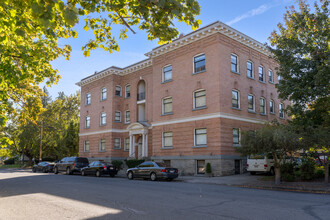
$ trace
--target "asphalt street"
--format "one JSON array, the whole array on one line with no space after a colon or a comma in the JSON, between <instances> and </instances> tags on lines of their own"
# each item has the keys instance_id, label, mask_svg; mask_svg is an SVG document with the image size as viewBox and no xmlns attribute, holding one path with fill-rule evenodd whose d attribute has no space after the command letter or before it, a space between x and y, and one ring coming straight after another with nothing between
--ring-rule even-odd
<instances>
[{"instance_id":1,"label":"asphalt street","mask_svg":"<svg viewBox=\"0 0 330 220\"><path fill-rule=\"evenodd\" d=\"M278 219L322 219L326 220L330 219L330 196L326 195L251 189L209 184L200 184L177 182L134 180L128 180L124 178L97 177L85 177L78 175L74 175L34 173L22 170L0 170L0 219L57 219L171 219L249 219L253 220Z\"/></svg>"}]
</instances>

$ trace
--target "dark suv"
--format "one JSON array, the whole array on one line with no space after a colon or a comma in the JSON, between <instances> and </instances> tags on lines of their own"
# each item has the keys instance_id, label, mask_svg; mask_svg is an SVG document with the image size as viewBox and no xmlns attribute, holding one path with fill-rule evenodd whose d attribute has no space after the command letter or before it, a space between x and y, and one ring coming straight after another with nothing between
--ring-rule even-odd
<instances>
[{"instance_id":1,"label":"dark suv","mask_svg":"<svg viewBox=\"0 0 330 220\"><path fill-rule=\"evenodd\" d=\"M55 164L54 169L54 173L56 174L60 172L65 171L67 175L70 175L74 173L75 172L81 172L81 168L85 167L89 165L89 162L87 158L83 157L66 157L62 159L62 160Z\"/></svg>"}]
</instances>

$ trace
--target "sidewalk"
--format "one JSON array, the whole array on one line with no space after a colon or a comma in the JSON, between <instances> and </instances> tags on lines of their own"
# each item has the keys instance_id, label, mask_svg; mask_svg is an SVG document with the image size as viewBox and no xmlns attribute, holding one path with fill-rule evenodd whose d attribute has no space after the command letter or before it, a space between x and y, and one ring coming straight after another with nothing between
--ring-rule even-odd
<instances>
[{"instance_id":1,"label":"sidewalk","mask_svg":"<svg viewBox=\"0 0 330 220\"><path fill-rule=\"evenodd\" d=\"M187 176L179 176L175 181L181 181L189 183L194 183L211 184L232 186L258 189L277 190L290 191L303 192L323 194L330 194L330 184L326 185L322 182L283 182L279 185L275 185L274 181L270 181L260 180L266 176L256 175L252 176L248 173L245 174L228 176L218 177L209 177Z\"/></svg>"}]
</instances>

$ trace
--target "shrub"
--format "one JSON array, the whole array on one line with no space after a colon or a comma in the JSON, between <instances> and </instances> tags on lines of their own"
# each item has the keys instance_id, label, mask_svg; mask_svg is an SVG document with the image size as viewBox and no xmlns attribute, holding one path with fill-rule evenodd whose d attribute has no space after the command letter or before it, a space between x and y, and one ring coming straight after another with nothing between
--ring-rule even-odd
<instances>
[{"instance_id":1,"label":"shrub","mask_svg":"<svg viewBox=\"0 0 330 220\"><path fill-rule=\"evenodd\" d=\"M129 167L127 168L132 168L137 166L145 161L146 160L131 159L130 160L126 160L126 165Z\"/></svg>"},{"instance_id":2,"label":"shrub","mask_svg":"<svg viewBox=\"0 0 330 220\"><path fill-rule=\"evenodd\" d=\"M113 159L112 164L118 168L118 170L121 170L122 168L123 162L119 160L114 160Z\"/></svg>"},{"instance_id":3,"label":"shrub","mask_svg":"<svg viewBox=\"0 0 330 220\"><path fill-rule=\"evenodd\" d=\"M212 172L211 165L212 164L208 163L206 165L206 173L211 174Z\"/></svg>"},{"instance_id":4,"label":"shrub","mask_svg":"<svg viewBox=\"0 0 330 220\"><path fill-rule=\"evenodd\" d=\"M286 174L281 174L281 177L282 181L291 182L295 181L295 176L291 174L285 173Z\"/></svg>"},{"instance_id":5,"label":"shrub","mask_svg":"<svg viewBox=\"0 0 330 220\"><path fill-rule=\"evenodd\" d=\"M324 178L325 174L325 171L322 169L317 169L314 174L314 178L321 179L319 178Z\"/></svg>"},{"instance_id":6,"label":"shrub","mask_svg":"<svg viewBox=\"0 0 330 220\"><path fill-rule=\"evenodd\" d=\"M15 164L15 158L11 158L4 161L5 166L6 165L10 165Z\"/></svg>"},{"instance_id":7,"label":"shrub","mask_svg":"<svg viewBox=\"0 0 330 220\"><path fill-rule=\"evenodd\" d=\"M294 164L292 163L286 163L282 164L280 168L281 172L281 179L284 181L291 182L295 180Z\"/></svg>"},{"instance_id":8,"label":"shrub","mask_svg":"<svg viewBox=\"0 0 330 220\"><path fill-rule=\"evenodd\" d=\"M315 162L313 160L309 160L307 159L303 161L300 167L301 173L301 178L304 180L311 180L313 178L315 169Z\"/></svg>"}]
</instances>

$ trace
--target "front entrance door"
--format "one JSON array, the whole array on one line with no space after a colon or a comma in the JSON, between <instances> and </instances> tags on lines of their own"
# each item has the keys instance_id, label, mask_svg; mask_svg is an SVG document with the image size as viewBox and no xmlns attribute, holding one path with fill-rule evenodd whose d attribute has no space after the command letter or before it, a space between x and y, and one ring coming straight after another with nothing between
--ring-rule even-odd
<instances>
[{"instance_id":1,"label":"front entrance door","mask_svg":"<svg viewBox=\"0 0 330 220\"><path fill-rule=\"evenodd\" d=\"M241 162L241 160L235 160L235 174L240 174Z\"/></svg>"}]
</instances>

